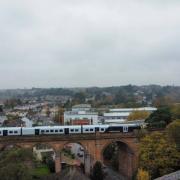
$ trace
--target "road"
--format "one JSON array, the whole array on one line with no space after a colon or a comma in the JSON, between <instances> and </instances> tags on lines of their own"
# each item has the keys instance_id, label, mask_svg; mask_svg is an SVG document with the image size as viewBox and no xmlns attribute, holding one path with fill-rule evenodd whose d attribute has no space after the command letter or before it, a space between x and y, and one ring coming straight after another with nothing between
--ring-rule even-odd
<instances>
[{"instance_id":1,"label":"road","mask_svg":"<svg viewBox=\"0 0 180 180\"><path fill-rule=\"evenodd\" d=\"M103 169L105 174L106 174L105 179L103 180L126 180L126 178L122 176L110 168L108 167L107 167Z\"/></svg>"}]
</instances>

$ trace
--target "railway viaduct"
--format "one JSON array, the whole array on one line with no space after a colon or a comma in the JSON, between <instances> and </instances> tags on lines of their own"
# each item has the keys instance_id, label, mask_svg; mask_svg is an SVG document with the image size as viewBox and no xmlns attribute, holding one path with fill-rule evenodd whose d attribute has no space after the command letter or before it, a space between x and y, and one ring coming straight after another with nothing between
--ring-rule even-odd
<instances>
[{"instance_id":1,"label":"railway viaduct","mask_svg":"<svg viewBox=\"0 0 180 180\"><path fill-rule=\"evenodd\" d=\"M101 134L96 132L96 134L92 134L86 135L88 134L74 135L65 135L57 136L59 135L43 136L30 136L8 137L10 136L4 137L0 137L0 150L7 146L12 145L24 148L29 148L33 149L34 146L41 143L46 144L50 146L54 149L56 155L55 160L55 168L57 173L61 171L61 156L60 154L65 145L71 143L77 143L81 145L85 150L85 173L89 174L91 168L96 161L101 161L103 164L103 153L106 147L110 144L114 142L119 142L119 149L120 153L119 160L119 172L130 180L137 169L138 165L138 141L136 135L133 133L105 133Z\"/></svg>"}]
</instances>

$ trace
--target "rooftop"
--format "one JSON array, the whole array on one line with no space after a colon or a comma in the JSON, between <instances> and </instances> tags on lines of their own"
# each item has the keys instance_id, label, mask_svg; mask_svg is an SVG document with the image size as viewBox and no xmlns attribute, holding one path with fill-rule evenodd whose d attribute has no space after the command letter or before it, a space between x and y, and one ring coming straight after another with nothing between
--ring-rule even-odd
<instances>
[{"instance_id":1,"label":"rooftop","mask_svg":"<svg viewBox=\"0 0 180 180\"><path fill-rule=\"evenodd\" d=\"M140 108L122 108L114 109L110 109L110 112L126 112L139 111L155 111L158 109L154 107L142 107Z\"/></svg>"},{"instance_id":2,"label":"rooftop","mask_svg":"<svg viewBox=\"0 0 180 180\"><path fill-rule=\"evenodd\" d=\"M75 105L71 108L91 108L91 105L89 104L77 104L79 105Z\"/></svg>"}]
</instances>

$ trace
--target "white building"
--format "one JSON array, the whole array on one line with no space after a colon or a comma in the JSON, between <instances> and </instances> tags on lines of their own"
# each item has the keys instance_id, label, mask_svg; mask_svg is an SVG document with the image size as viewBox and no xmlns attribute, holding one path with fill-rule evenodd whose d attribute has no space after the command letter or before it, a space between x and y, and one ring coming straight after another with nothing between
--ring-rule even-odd
<instances>
[{"instance_id":1,"label":"white building","mask_svg":"<svg viewBox=\"0 0 180 180\"><path fill-rule=\"evenodd\" d=\"M0 126L2 126L4 121L7 120L7 117L3 114L0 113Z\"/></svg>"},{"instance_id":2,"label":"white building","mask_svg":"<svg viewBox=\"0 0 180 180\"><path fill-rule=\"evenodd\" d=\"M91 105L87 104L79 104L81 105L76 105L72 107L72 111L65 111L64 114L64 124L67 124L74 120L88 120L92 123L89 124L98 124L98 113L96 112L92 112L91 109Z\"/></svg>"},{"instance_id":3,"label":"white building","mask_svg":"<svg viewBox=\"0 0 180 180\"><path fill-rule=\"evenodd\" d=\"M120 123L125 122L128 118L128 117L132 112L137 111L145 111L151 113L157 110L157 108L151 107L144 107L140 108L124 108L114 109L110 109L108 113L104 113L104 118L103 116L104 123L110 124L115 123Z\"/></svg>"},{"instance_id":4,"label":"white building","mask_svg":"<svg viewBox=\"0 0 180 180\"><path fill-rule=\"evenodd\" d=\"M89 120L92 124L98 124L98 113L94 112L78 111L79 112L67 111L65 112L64 113L64 124L68 124L69 123L73 120L87 120L85 119Z\"/></svg>"}]
</instances>

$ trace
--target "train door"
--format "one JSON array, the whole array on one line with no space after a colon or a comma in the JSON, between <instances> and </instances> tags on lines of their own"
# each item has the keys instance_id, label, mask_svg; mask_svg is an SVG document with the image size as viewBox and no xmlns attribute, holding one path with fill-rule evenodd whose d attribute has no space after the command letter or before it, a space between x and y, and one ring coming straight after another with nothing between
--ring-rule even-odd
<instances>
[{"instance_id":1,"label":"train door","mask_svg":"<svg viewBox=\"0 0 180 180\"><path fill-rule=\"evenodd\" d=\"M8 130L3 130L3 136L7 136L8 134Z\"/></svg>"},{"instance_id":2,"label":"train door","mask_svg":"<svg viewBox=\"0 0 180 180\"><path fill-rule=\"evenodd\" d=\"M123 132L128 132L128 126L123 126Z\"/></svg>"},{"instance_id":3,"label":"train door","mask_svg":"<svg viewBox=\"0 0 180 180\"><path fill-rule=\"evenodd\" d=\"M35 129L35 135L39 135L40 134L40 130L39 129Z\"/></svg>"},{"instance_id":4,"label":"train door","mask_svg":"<svg viewBox=\"0 0 180 180\"><path fill-rule=\"evenodd\" d=\"M96 127L95 130L95 132L99 132L100 128L98 127Z\"/></svg>"},{"instance_id":5,"label":"train door","mask_svg":"<svg viewBox=\"0 0 180 180\"><path fill-rule=\"evenodd\" d=\"M65 128L65 133L66 135L69 134L69 128Z\"/></svg>"}]
</instances>

